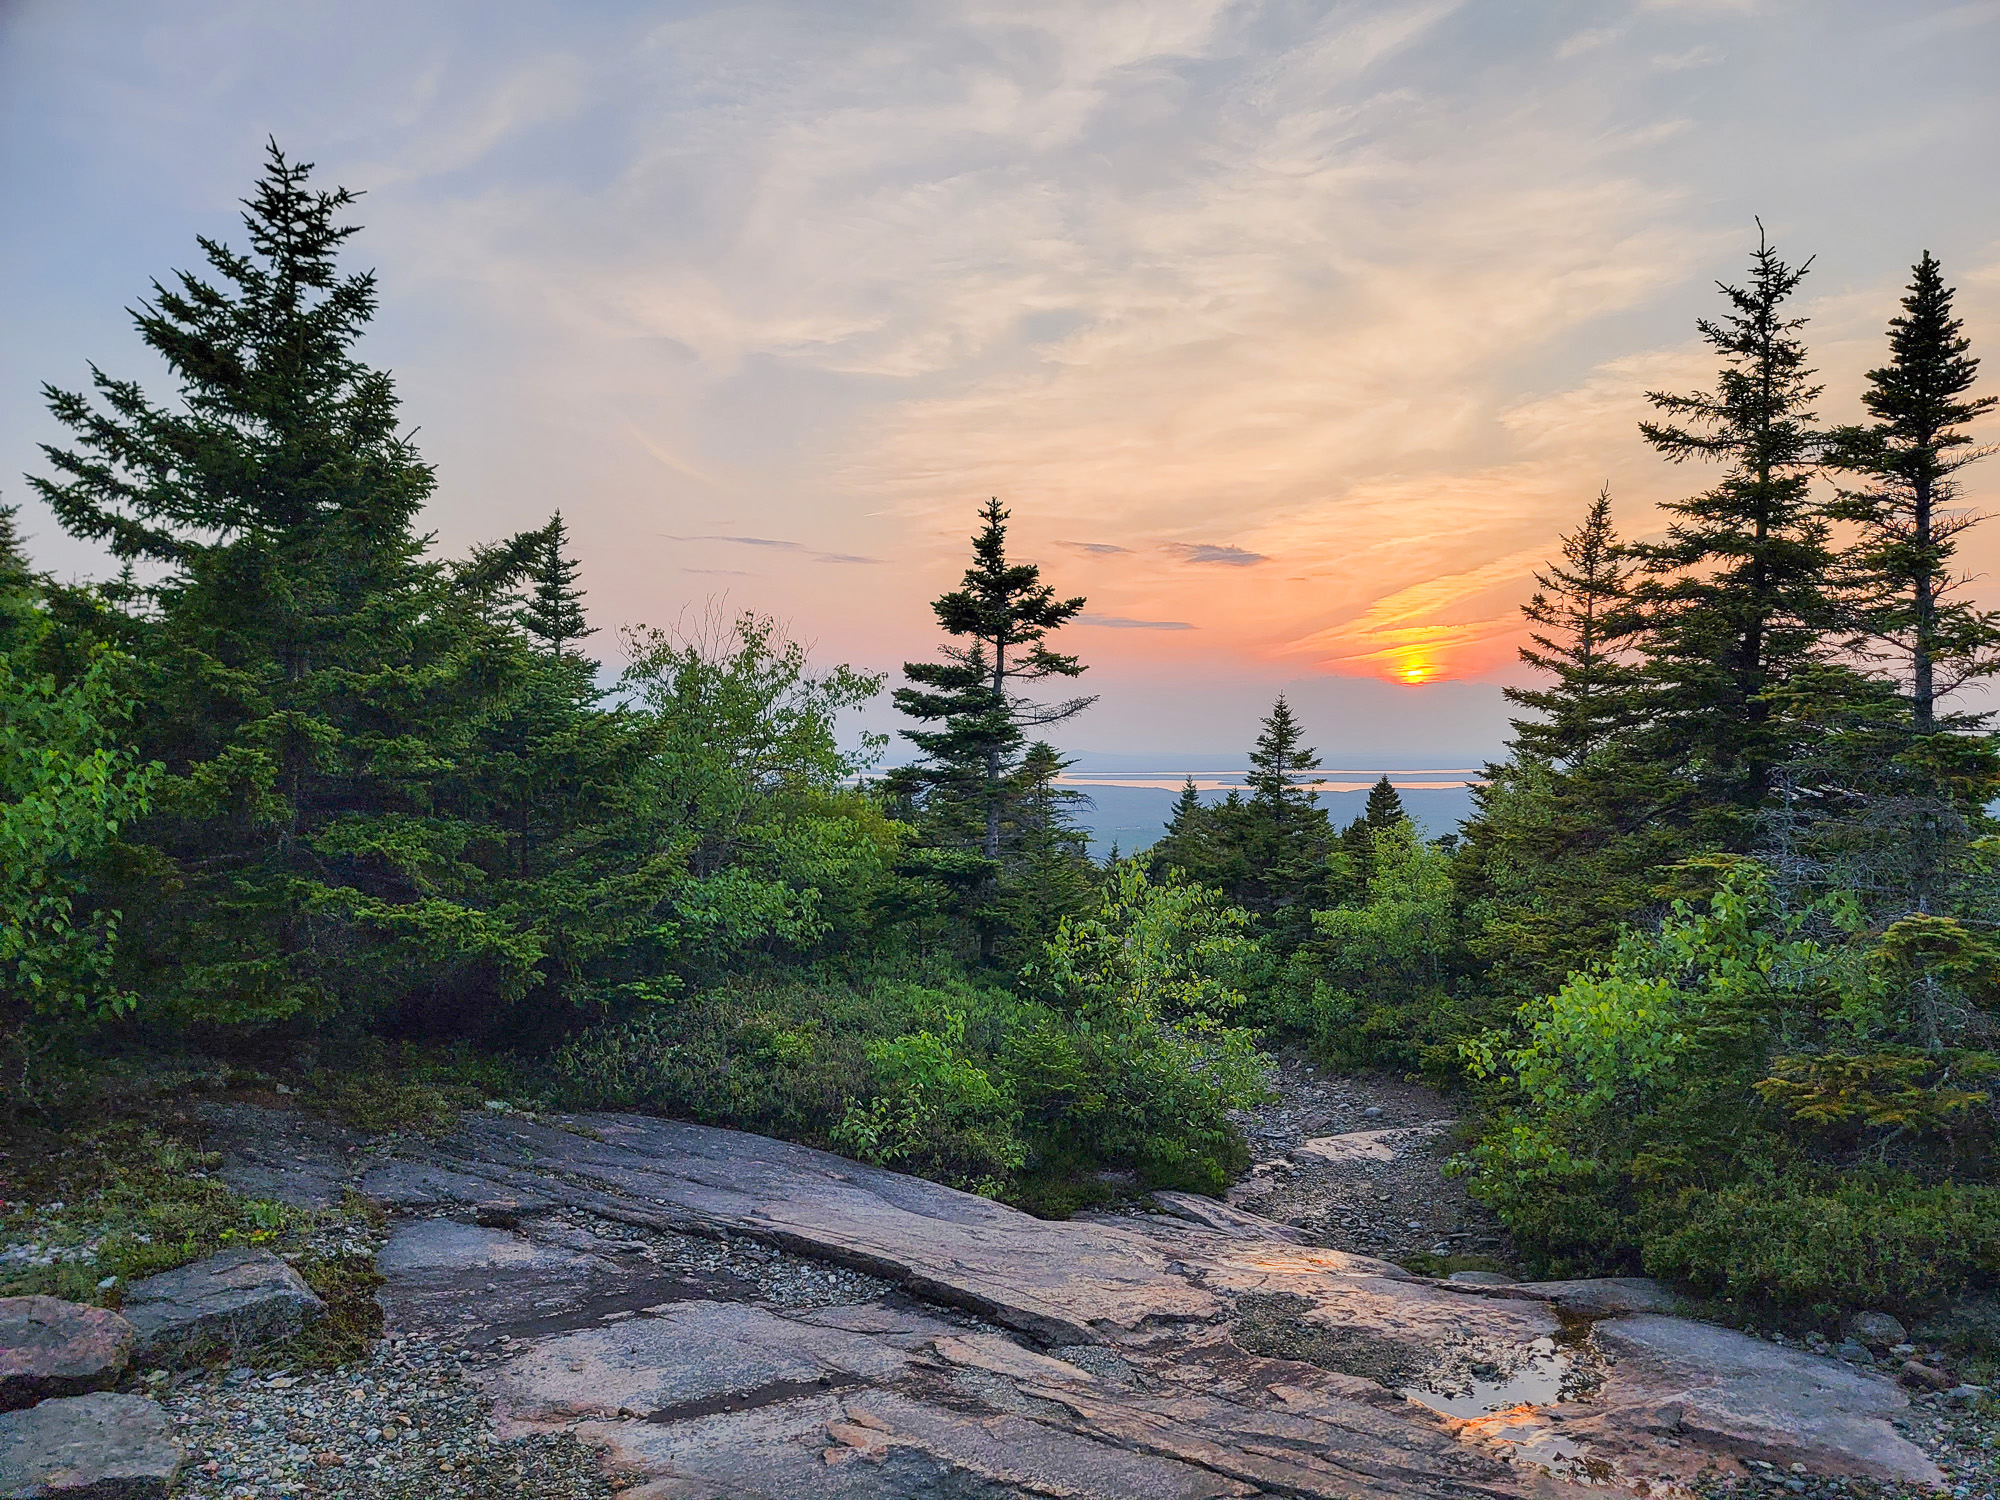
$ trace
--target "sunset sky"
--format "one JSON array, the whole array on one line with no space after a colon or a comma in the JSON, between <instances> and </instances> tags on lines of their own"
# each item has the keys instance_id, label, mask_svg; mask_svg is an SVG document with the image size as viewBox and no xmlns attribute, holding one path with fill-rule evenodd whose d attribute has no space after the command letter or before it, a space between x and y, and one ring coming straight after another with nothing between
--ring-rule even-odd
<instances>
[{"instance_id":1,"label":"sunset sky","mask_svg":"<svg viewBox=\"0 0 2000 1500\"><path fill-rule=\"evenodd\" d=\"M1850 420L1910 263L1926 246L1941 259L2000 392L2000 5L1830 0L1310 4L1187 0L876 4L156 3L0 0L0 500L21 501L51 426L37 384L83 385L87 362L157 381L122 313L210 234L241 242L232 204L255 179L266 134L364 197L353 261L380 271L383 311L365 353L391 369L441 483L432 523L447 551L568 514L606 654L621 622L669 623L706 600L779 614L825 658L887 669L935 644L927 600L957 578L976 504L994 494L1014 509L1016 548L1090 606L1064 643L1090 662L1099 705L1062 734L1078 750L1220 754L1245 745L1274 690L1288 686L1330 763L1469 765L1498 750L1529 574L1605 482L1628 532L1653 532L1652 502L1707 481L1661 463L1635 436L1647 387L1692 388L1713 376L1692 329L1756 242L1758 214L1788 257L1818 256L1802 302L1830 419ZM102 566L27 505L36 560L67 576ZM2000 521L1967 550L1973 570L2000 571ZM2000 496L2000 458L1972 475L1972 498Z\"/></svg>"}]
</instances>

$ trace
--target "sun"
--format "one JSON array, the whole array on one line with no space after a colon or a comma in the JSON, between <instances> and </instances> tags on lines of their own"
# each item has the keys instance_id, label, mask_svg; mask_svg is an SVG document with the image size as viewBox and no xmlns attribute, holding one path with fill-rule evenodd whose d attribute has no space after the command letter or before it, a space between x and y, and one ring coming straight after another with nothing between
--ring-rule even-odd
<instances>
[{"instance_id":1,"label":"sun","mask_svg":"<svg viewBox=\"0 0 2000 1500\"><path fill-rule=\"evenodd\" d=\"M1414 665L1402 670L1401 679L1404 683L1415 684L1425 681L1429 674L1429 668L1421 665Z\"/></svg>"}]
</instances>

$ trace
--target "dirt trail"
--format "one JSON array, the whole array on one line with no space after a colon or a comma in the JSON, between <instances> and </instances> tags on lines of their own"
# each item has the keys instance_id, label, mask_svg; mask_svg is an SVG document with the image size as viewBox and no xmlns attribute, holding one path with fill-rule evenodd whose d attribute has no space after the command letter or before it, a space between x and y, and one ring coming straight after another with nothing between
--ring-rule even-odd
<instances>
[{"instance_id":1,"label":"dirt trail","mask_svg":"<svg viewBox=\"0 0 2000 1500\"><path fill-rule=\"evenodd\" d=\"M1235 1117L1251 1147L1254 1169L1228 1195L1232 1205L1299 1228L1313 1244L1400 1261L1421 1254L1478 1259L1509 1269L1512 1251L1502 1226L1442 1169L1459 1144L1454 1106L1445 1094L1392 1076L1329 1074L1298 1055L1281 1056L1274 1080L1276 1101Z\"/></svg>"}]
</instances>

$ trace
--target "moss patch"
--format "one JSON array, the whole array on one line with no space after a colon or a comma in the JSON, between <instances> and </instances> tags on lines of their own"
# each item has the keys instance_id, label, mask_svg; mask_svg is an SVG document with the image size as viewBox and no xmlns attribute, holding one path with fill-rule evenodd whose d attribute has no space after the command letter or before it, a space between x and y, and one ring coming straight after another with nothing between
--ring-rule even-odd
<instances>
[{"instance_id":1,"label":"moss patch","mask_svg":"<svg viewBox=\"0 0 2000 1500\"><path fill-rule=\"evenodd\" d=\"M1299 1361L1335 1372L1361 1376L1393 1389L1409 1383L1420 1373L1421 1359L1408 1346L1369 1332L1312 1321L1306 1316L1315 1306L1309 1299L1292 1293L1255 1293L1238 1297L1230 1332L1235 1343L1246 1352L1266 1357Z\"/></svg>"}]
</instances>

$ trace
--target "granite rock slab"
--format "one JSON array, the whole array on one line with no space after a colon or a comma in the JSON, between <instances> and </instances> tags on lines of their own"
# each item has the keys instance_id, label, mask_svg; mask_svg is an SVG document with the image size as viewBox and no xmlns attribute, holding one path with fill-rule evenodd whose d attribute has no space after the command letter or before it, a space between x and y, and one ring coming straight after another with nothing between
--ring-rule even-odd
<instances>
[{"instance_id":1,"label":"granite rock slab","mask_svg":"<svg viewBox=\"0 0 2000 1500\"><path fill-rule=\"evenodd\" d=\"M1942 1477L1930 1458L1891 1427L1889 1419L1907 1407L1908 1399L1892 1380L1829 1358L1766 1342L1735 1331L1674 1317L1642 1315L1603 1321L1594 1328L1595 1341L1611 1365L1596 1399L1595 1429L1608 1436L1620 1428L1662 1431L1715 1452L1786 1466L1801 1461L1814 1471L1853 1477L1937 1484Z\"/></svg>"},{"instance_id":2,"label":"granite rock slab","mask_svg":"<svg viewBox=\"0 0 2000 1500\"><path fill-rule=\"evenodd\" d=\"M227 1250L189 1265L129 1285L122 1310L137 1334L135 1357L158 1363L182 1363L219 1351L237 1353L290 1338L319 1317L325 1306L290 1265L263 1248L247 1247Z\"/></svg>"},{"instance_id":3,"label":"granite rock slab","mask_svg":"<svg viewBox=\"0 0 2000 1500\"><path fill-rule=\"evenodd\" d=\"M626 1469L637 1500L726 1495L999 1497L1046 1493L1447 1497L1571 1494L1586 1462L1633 1479L1757 1459L1849 1475L1927 1479L1936 1471L1889 1423L1907 1399L1888 1381L1656 1311L1670 1294L1642 1281L1445 1286L1377 1260L1267 1236L1249 1215L1178 1218L1161 1212L1049 1223L975 1196L787 1142L622 1114L537 1118L481 1112L443 1140L402 1139L377 1148L359 1185L401 1220L381 1261L394 1324L421 1327L506 1319L522 1343L492 1377L496 1421L580 1427ZM591 1301L621 1272L591 1236L562 1237L575 1212L635 1226L773 1245L884 1277L896 1294L847 1308L758 1308L750 1285L637 1287L627 1265L617 1304ZM1552 1359L1556 1338L1603 1367L1595 1394L1566 1386L1515 1399L1516 1373ZM1492 1386L1499 1404L1448 1417L1422 1403L1431 1371ZM1406 1127L1341 1142L1341 1153L1419 1149L1434 1127ZM533 1204L536 1217L506 1223L481 1207Z\"/></svg>"},{"instance_id":4,"label":"granite rock slab","mask_svg":"<svg viewBox=\"0 0 2000 1500\"><path fill-rule=\"evenodd\" d=\"M337 1205L349 1189L368 1142L362 1133L296 1110L278 1110L248 1103L213 1101L199 1106L206 1144L224 1156L220 1179L231 1189L250 1198L284 1203L297 1208L323 1208Z\"/></svg>"},{"instance_id":5,"label":"granite rock slab","mask_svg":"<svg viewBox=\"0 0 2000 1500\"><path fill-rule=\"evenodd\" d=\"M159 1404L145 1397L100 1392L46 1400L29 1409L0 1414L0 1500L165 1500L182 1465L183 1453Z\"/></svg>"},{"instance_id":6,"label":"granite rock slab","mask_svg":"<svg viewBox=\"0 0 2000 1500\"><path fill-rule=\"evenodd\" d=\"M79 1395L114 1383L128 1363L137 1338L132 1324L116 1312L40 1295L0 1298L0 1412L27 1408L46 1398Z\"/></svg>"},{"instance_id":7,"label":"granite rock slab","mask_svg":"<svg viewBox=\"0 0 2000 1500\"><path fill-rule=\"evenodd\" d=\"M401 1150L404 1161L457 1174L456 1200L468 1210L484 1199L536 1192L615 1219L687 1233L745 1236L883 1277L920 1296L977 1312L1052 1343L1094 1342L1110 1329L1133 1327L1151 1320L1205 1320L1222 1315L1220 1304L1193 1280L1168 1270L1169 1255L1145 1236L1111 1226L1054 1224L983 1198L801 1146L731 1131L633 1116L576 1116L571 1129L518 1118L473 1118L445 1141ZM413 1174L402 1167L365 1176L361 1189L389 1207L401 1206L386 1189L407 1184ZM444 1176L427 1177L425 1191L435 1193Z\"/></svg>"}]
</instances>

